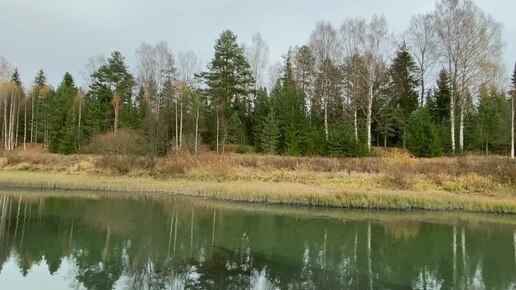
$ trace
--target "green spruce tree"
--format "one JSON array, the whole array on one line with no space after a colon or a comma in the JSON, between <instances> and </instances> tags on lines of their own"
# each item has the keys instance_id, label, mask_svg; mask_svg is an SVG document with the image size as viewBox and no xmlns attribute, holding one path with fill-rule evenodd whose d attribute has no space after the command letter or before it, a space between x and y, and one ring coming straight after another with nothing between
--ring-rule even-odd
<instances>
[{"instance_id":1,"label":"green spruce tree","mask_svg":"<svg viewBox=\"0 0 516 290\"><path fill-rule=\"evenodd\" d=\"M412 112L418 108L418 95L417 88L420 82L418 78L418 70L415 61L404 43L397 52L389 71L390 77L390 95L392 96L394 105L399 111L403 127L399 128L401 132L404 146L405 147L406 124Z\"/></svg>"},{"instance_id":2,"label":"green spruce tree","mask_svg":"<svg viewBox=\"0 0 516 290\"><path fill-rule=\"evenodd\" d=\"M406 140L407 149L413 154L418 157L434 157L440 155L442 150L440 137L435 125L432 121L431 116L425 108L420 108L412 113L407 123L407 142Z\"/></svg>"},{"instance_id":3,"label":"green spruce tree","mask_svg":"<svg viewBox=\"0 0 516 290\"><path fill-rule=\"evenodd\" d=\"M263 126L260 133L260 141L261 147L263 152L267 153L272 154L276 153L279 137L279 130L274 111L270 110L265 120L264 121Z\"/></svg>"}]
</instances>

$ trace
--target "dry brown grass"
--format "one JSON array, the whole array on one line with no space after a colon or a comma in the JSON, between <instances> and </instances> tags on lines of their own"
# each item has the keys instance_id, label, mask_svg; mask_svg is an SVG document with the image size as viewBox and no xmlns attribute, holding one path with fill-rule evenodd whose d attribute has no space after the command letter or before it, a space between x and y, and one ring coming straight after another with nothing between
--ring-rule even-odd
<instances>
[{"instance_id":1,"label":"dry brown grass","mask_svg":"<svg viewBox=\"0 0 516 290\"><path fill-rule=\"evenodd\" d=\"M3 176L9 172L10 179L0 179L0 183L13 185L17 183L35 185L30 181L24 180L22 172L59 173L60 178L73 175L73 182L69 184L58 179L54 182L42 182L46 186L53 187L57 185L76 189L127 190L142 190L167 191L167 184L174 184L173 188L184 192L193 191L205 196L247 200L288 203L289 198L301 204L340 206L351 205L358 207L433 208L423 203L437 204L436 208L461 208L462 201L472 198L479 204L471 207L471 199L465 208L480 208L483 202L491 203L501 199L510 203L516 199L516 161L501 157L481 157L471 156L416 159L400 150L390 150L381 153L379 157L356 158L290 157L253 154L228 154L220 155L208 151L197 156L189 154L171 155L157 160L154 170L150 172L146 168L144 159L139 162L123 163L129 166L115 170L118 161L115 154L107 165L105 157L94 155L63 155L43 153L9 152L0 152L0 167ZM96 177L93 187L76 176ZM127 180L139 180L139 185ZM451 199L453 206L447 204Z\"/></svg>"}]
</instances>

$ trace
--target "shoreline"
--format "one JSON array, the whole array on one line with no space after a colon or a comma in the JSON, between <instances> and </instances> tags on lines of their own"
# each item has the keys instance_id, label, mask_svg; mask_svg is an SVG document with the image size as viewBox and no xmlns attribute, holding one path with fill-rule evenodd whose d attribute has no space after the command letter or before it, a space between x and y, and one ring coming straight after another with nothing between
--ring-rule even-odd
<instances>
[{"instance_id":1,"label":"shoreline","mask_svg":"<svg viewBox=\"0 0 516 290\"><path fill-rule=\"evenodd\" d=\"M361 188L350 186L330 186L322 184L310 184L290 182L246 181L239 180L231 181L213 181L191 180L180 178L133 177L125 176L84 173L75 173L12 171L2 170L0 174L0 188L9 189L20 189L94 191L120 193L135 193L164 194L226 201L297 206L358 209L448 211L493 213L516 214L516 198L509 196L490 195L429 191L396 190Z\"/></svg>"}]
</instances>

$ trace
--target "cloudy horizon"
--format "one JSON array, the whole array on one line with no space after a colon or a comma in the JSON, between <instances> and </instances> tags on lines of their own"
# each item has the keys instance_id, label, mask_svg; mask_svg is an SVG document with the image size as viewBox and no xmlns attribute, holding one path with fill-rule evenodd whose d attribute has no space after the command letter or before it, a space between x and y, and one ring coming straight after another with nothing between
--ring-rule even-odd
<instances>
[{"instance_id":1,"label":"cloudy horizon","mask_svg":"<svg viewBox=\"0 0 516 290\"><path fill-rule=\"evenodd\" d=\"M118 50L123 54L131 71L136 73L136 61L135 52L142 42L153 44L164 40L177 58L179 52L193 50L202 62L201 69L205 68L212 56L214 41L224 29L231 29L238 37L238 42L249 44L253 35L259 31L270 48L269 64L275 64L291 47L307 43L311 32L318 20L330 21L335 27L339 27L344 19L351 17L363 17L368 19L375 14L385 16L393 33L398 36L406 30L412 15L426 13L434 9L436 0L413 1L407 0L382 1L376 0L348 0L344 1L332 0L318 2L306 0L288 0L279 2L271 0L251 1L226 0L207 2L198 0L188 1L160 1L115 0L107 2L98 0L86 1L69 1L65 0L37 1L0 0L0 55L6 58L13 66L18 68L25 86L29 86L37 72L41 68L45 71L49 84L58 86L65 72L71 72L78 85L85 84L79 72L84 71L88 58L101 54L108 57L112 51ZM516 41L509 38L516 33L516 24L511 21L511 7L516 8L516 4L508 0L479 0L473 2L503 25L504 58L507 74L511 73L516 56Z\"/></svg>"}]
</instances>

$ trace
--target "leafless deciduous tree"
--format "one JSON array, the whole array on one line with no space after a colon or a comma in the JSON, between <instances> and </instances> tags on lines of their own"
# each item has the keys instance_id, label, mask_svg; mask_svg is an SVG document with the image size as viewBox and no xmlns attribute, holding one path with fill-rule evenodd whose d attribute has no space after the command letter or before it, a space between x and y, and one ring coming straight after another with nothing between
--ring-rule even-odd
<instances>
[{"instance_id":1,"label":"leafless deciduous tree","mask_svg":"<svg viewBox=\"0 0 516 290\"><path fill-rule=\"evenodd\" d=\"M452 95L450 106L451 133L452 151L456 151L455 137L456 115L455 109L457 105L459 116L459 150L464 151L464 122L468 103L471 103L469 99L474 94L481 83L493 77L493 71L500 69L502 45L501 34L502 26L483 12L470 0L442 0L437 5L435 13L435 25L440 43L439 47L443 61L447 66L450 76Z\"/></svg>"},{"instance_id":2,"label":"leafless deciduous tree","mask_svg":"<svg viewBox=\"0 0 516 290\"><path fill-rule=\"evenodd\" d=\"M365 27L365 31L362 43L362 48L364 56L365 66L367 69L367 93L365 114L366 116L366 124L367 146L370 151L371 149L372 134L371 129L373 117L373 102L380 90L375 89L375 84L381 76L380 65L386 62L392 48L392 37L388 30L387 20L382 16L378 16L374 15L370 22Z\"/></svg>"},{"instance_id":3,"label":"leafless deciduous tree","mask_svg":"<svg viewBox=\"0 0 516 290\"><path fill-rule=\"evenodd\" d=\"M190 85L193 85L195 81L195 74L201 70L201 62L193 51L189 50L190 51L182 52L178 53L178 74L179 78L185 81Z\"/></svg>"},{"instance_id":4,"label":"leafless deciduous tree","mask_svg":"<svg viewBox=\"0 0 516 290\"><path fill-rule=\"evenodd\" d=\"M316 97L320 98L322 104L324 109L324 119L325 135L328 139L329 131L328 115L329 97L329 93L328 93L330 82L326 72L330 71L327 66L337 61L340 49L340 44L336 29L329 22L321 21L316 24L316 25L310 36L309 46L315 58L316 67L322 78L322 86L321 95Z\"/></svg>"},{"instance_id":5,"label":"leafless deciduous tree","mask_svg":"<svg viewBox=\"0 0 516 290\"><path fill-rule=\"evenodd\" d=\"M417 62L419 69L421 83L420 84L420 105L422 106L425 104L426 88L425 86L433 67L436 63L438 58L436 49L437 47L437 35L433 15L429 14L420 14L415 16L412 16L409 27L404 36L406 42L415 59Z\"/></svg>"},{"instance_id":6,"label":"leafless deciduous tree","mask_svg":"<svg viewBox=\"0 0 516 290\"><path fill-rule=\"evenodd\" d=\"M90 85L92 81L91 76L94 72L98 70L101 66L107 63L107 61L104 55L100 54L95 56L90 57L85 65L84 70L80 71L79 73L81 76L83 80L83 87L86 88Z\"/></svg>"},{"instance_id":7,"label":"leafless deciduous tree","mask_svg":"<svg viewBox=\"0 0 516 290\"><path fill-rule=\"evenodd\" d=\"M306 97L307 101L306 100L309 109L311 106L311 100L313 96L314 85L315 79L315 59L310 49L307 45L303 45L303 46L295 48L292 53L293 55L294 75L297 83L298 83Z\"/></svg>"},{"instance_id":8,"label":"leafless deciduous tree","mask_svg":"<svg viewBox=\"0 0 516 290\"><path fill-rule=\"evenodd\" d=\"M271 90L275 85L276 83L281 77L283 73L284 67L283 69L283 64L280 62L278 61L273 64L269 66L268 71L269 80L269 84L268 88Z\"/></svg>"},{"instance_id":9,"label":"leafless deciduous tree","mask_svg":"<svg viewBox=\"0 0 516 290\"><path fill-rule=\"evenodd\" d=\"M175 77L175 62L166 42L160 42L153 46L143 42L136 51L138 74L137 80L139 84L144 90L145 98L153 112L158 118L164 103L164 98L167 94L163 93L165 82L173 80Z\"/></svg>"},{"instance_id":10,"label":"leafless deciduous tree","mask_svg":"<svg viewBox=\"0 0 516 290\"><path fill-rule=\"evenodd\" d=\"M253 35L251 45L248 47L243 44L245 54L248 61L251 67L251 69L255 82L254 89L265 86L264 79L265 68L266 69L269 62L269 47L259 32Z\"/></svg>"},{"instance_id":11,"label":"leafless deciduous tree","mask_svg":"<svg viewBox=\"0 0 516 290\"><path fill-rule=\"evenodd\" d=\"M9 80L13 72L13 68L9 62L4 57L0 56L0 81L4 81Z\"/></svg>"},{"instance_id":12,"label":"leafless deciduous tree","mask_svg":"<svg viewBox=\"0 0 516 290\"><path fill-rule=\"evenodd\" d=\"M364 37L366 28L366 23L365 19L359 18L348 18L342 23L340 30L340 35L342 47L344 86L343 84L344 102L348 110L351 111L352 116L355 140L358 142L358 111L360 107L361 93L363 90L362 85L366 74L363 73L363 66L361 62L362 58L362 45L364 41Z\"/></svg>"},{"instance_id":13,"label":"leafless deciduous tree","mask_svg":"<svg viewBox=\"0 0 516 290\"><path fill-rule=\"evenodd\" d=\"M0 106L3 107L3 124L2 129L3 133L4 149L7 150L14 150L17 145L17 131L19 112L19 103L20 105L22 91L17 85L9 81L5 81L0 84Z\"/></svg>"}]
</instances>

